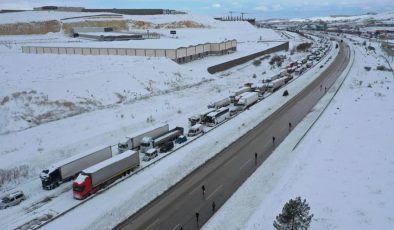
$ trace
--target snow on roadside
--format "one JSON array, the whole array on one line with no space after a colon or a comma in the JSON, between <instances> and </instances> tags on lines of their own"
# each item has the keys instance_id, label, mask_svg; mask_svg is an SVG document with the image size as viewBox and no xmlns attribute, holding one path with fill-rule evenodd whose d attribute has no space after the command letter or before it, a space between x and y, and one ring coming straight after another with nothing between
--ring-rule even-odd
<instances>
[{"instance_id":1,"label":"snow on roadside","mask_svg":"<svg viewBox=\"0 0 394 230\"><path fill-rule=\"evenodd\" d=\"M394 88L393 76L388 72L376 71L376 65L385 63L378 48L376 55L372 52L366 52L364 47L355 45L356 54L355 63L348 77L330 105L296 149L291 152L292 140L299 133L293 133L243 185L204 227L205 230L224 229L273 229L272 224L275 216L279 214L285 202L294 197L299 196L306 198L311 207L311 212L315 214L310 228L315 229L392 229L394 222L394 216L392 210L393 204L394 184L392 180L394 173L394 156L391 151L394 147L392 140L392 131L390 127L394 127L394 107L392 101L394 97L393 86ZM371 72L365 71L364 66L372 67Z\"/></svg>"},{"instance_id":2,"label":"snow on roadside","mask_svg":"<svg viewBox=\"0 0 394 230\"><path fill-rule=\"evenodd\" d=\"M206 134L199 138L192 144L180 149L159 162L152 167L147 168L143 171L125 180L101 194L43 227L43 229L54 229L63 226L66 222L70 228L87 229L97 228L104 229L108 229L112 228L117 224L145 205L196 168L205 162L246 132L253 128L284 103L289 100L300 91L320 73L324 70L316 66L290 84L251 108L238 116L222 125L218 128ZM330 56L335 57L338 51L337 49L333 49L321 62L325 62ZM295 93L283 98L282 94L285 89ZM106 210L98 210L96 209L104 203L106 204ZM85 219L77 218L82 215L86 215ZM90 210L97 210L97 212L93 212ZM333 61L334 57L329 60Z\"/></svg>"}]
</instances>

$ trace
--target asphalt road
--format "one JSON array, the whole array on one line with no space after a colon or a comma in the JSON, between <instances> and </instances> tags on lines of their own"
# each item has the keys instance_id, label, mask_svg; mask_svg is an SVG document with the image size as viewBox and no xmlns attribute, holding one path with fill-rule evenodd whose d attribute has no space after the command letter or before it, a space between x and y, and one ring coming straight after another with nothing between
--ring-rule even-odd
<instances>
[{"instance_id":1,"label":"asphalt road","mask_svg":"<svg viewBox=\"0 0 394 230\"><path fill-rule=\"evenodd\" d=\"M331 86L346 67L349 62L349 49L347 45L340 44L340 52L331 65L317 78L301 92L266 119L255 128L240 138L212 159L189 175L170 189L116 227L114 229L143 229L150 230L157 229L180 230L199 229L213 214L219 208L274 150L275 146L279 145L290 132L289 122L294 127L305 117L324 94ZM198 212L198 223L196 214Z\"/></svg>"}]
</instances>

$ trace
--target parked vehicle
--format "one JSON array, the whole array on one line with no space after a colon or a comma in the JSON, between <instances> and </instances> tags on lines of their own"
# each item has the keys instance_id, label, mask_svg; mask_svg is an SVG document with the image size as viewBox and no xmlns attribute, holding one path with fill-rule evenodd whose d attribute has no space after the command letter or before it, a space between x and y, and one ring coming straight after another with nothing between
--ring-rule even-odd
<instances>
[{"instance_id":1,"label":"parked vehicle","mask_svg":"<svg viewBox=\"0 0 394 230\"><path fill-rule=\"evenodd\" d=\"M84 199L88 196L95 193L102 188L108 185L124 175L130 172L139 167L140 161L138 151L128 150L123 153L106 160L83 170L75 180L73 183L73 195L75 199Z\"/></svg>"},{"instance_id":2,"label":"parked vehicle","mask_svg":"<svg viewBox=\"0 0 394 230\"><path fill-rule=\"evenodd\" d=\"M139 131L139 132L126 137L124 140L118 143L118 152L121 153L127 150L129 150L139 148L141 141L145 136L149 136L153 138L159 136L164 133L169 131L169 125L167 124L163 124L165 125L160 125L152 127Z\"/></svg>"},{"instance_id":3,"label":"parked vehicle","mask_svg":"<svg viewBox=\"0 0 394 230\"><path fill-rule=\"evenodd\" d=\"M163 153L167 152L173 149L174 147L174 142L172 141L170 141L164 144L160 147L160 152Z\"/></svg>"},{"instance_id":4,"label":"parked vehicle","mask_svg":"<svg viewBox=\"0 0 394 230\"><path fill-rule=\"evenodd\" d=\"M143 161L151 161L149 160L153 159L158 156L158 153L156 148L152 148L148 150L145 153L144 158L143 156Z\"/></svg>"},{"instance_id":5,"label":"parked vehicle","mask_svg":"<svg viewBox=\"0 0 394 230\"><path fill-rule=\"evenodd\" d=\"M190 128L187 135L190 137L195 136L203 132L203 125L201 124L196 124Z\"/></svg>"},{"instance_id":6,"label":"parked vehicle","mask_svg":"<svg viewBox=\"0 0 394 230\"><path fill-rule=\"evenodd\" d=\"M154 148L159 147L164 144L170 141L174 141L179 136L184 134L184 128L182 127L177 127L173 129L168 131L168 132L162 134L162 135L155 138L148 137L144 137L141 142L140 151L142 153L146 153L147 150L150 149Z\"/></svg>"},{"instance_id":7,"label":"parked vehicle","mask_svg":"<svg viewBox=\"0 0 394 230\"><path fill-rule=\"evenodd\" d=\"M244 110L247 108L258 101L258 93L254 92L247 92L240 95L241 98L233 105L240 111Z\"/></svg>"},{"instance_id":8,"label":"parked vehicle","mask_svg":"<svg viewBox=\"0 0 394 230\"><path fill-rule=\"evenodd\" d=\"M181 144L187 141L187 137L183 135L181 135L175 139L175 143L177 144Z\"/></svg>"},{"instance_id":9,"label":"parked vehicle","mask_svg":"<svg viewBox=\"0 0 394 230\"><path fill-rule=\"evenodd\" d=\"M285 83L287 83L293 79L293 76L291 75L289 75L285 77Z\"/></svg>"},{"instance_id":10,"label":"parked vehicle","mask_svg":"<svg viewBox=\"0 0 394 230\"><path fill-rule=\"evenodd\" d=\"M238 89L231 94L230 97L230 101L233 102L235 101L235 97L245 92L247 92L251 91L251 88L249 87L243 87L239 89Z\"/></svg>"},{"instance_id":11,"label":"parked vehicle","mask_svg":"<svg viewBox=\"0 0 394 230\"><path fill-rule=\"evenodd\" d=\"M106 160L112 157L112 151L110 146L106 147L101 146L91 151L73 156L62 161L54 164L47 169L43 170L40 175L41 180L43 189L48 190L54 189L62 183L66 181L70 180L75 177L84 169L101 162Z\"/></svg>"},{"instance_id":12,"label":"parked vehicle","mask_svg":"<svg viewBox=\"0 0 394 230\"><path fill-rule=\"evenodd\" d=\"M223 107L207 115L207 120L206 124L211 127L216 125L224 121L230 117L230 109L227 107Z\"/></svg>"},{"instance_id":13,"label":"parked vehicle","mask_svg":"<svg viewBox=\"0 0 394 230\"><path fill-rule=\"evenodd\" d=\"M4 209L9 207L18 205L19 204L24 200L27 199L22 191L17 191L2 197L0 203L0 209Z\"/></svg>"},{"instance_id":14,"label":"parked vehicle","mask_svg":"<svg viewBox=\"0 0 394 230\"><path fill-rule=\"evenodd\" d=\"M208 109L208 110L199 114L196 114L189 118L188 118L190 126L194 126L196 124L202 124L206 122L206 116L210 113L216 110L214 109Z\"/></svg>"},{"instance_id":15,"label":"parked vehicle","mask_svg":"<svg viewBox=\"0 0 394 230\"><path fill-rule=\"evenodd\" d=\"M277 75L274 75L265 79L263 82L270 82L277 79L281 77L280 74L275 74Z\"/></svg>"},{"instance_id":16,"label":"parked vehicle","mask_svg":"<svg viewBox=\"0 0 394 230\"><path fill-rule=\"evenodd\" d=\"M285 84L286 77L282 78L276 80L272 82L268 85L269 89L270 92L274 92L275 91Z\"/></svg>"},{"instance_id":17,"label":"parked vehicle","mask_svg":"<svg viewBox=\"0 0 394 230\"><path fill-rule=\"evenodd\" d=\"M231 102L230 98L226 98L210 103L208 106L208 108L214 108L216 109L229 105Z\"/></svg>"}]
</instances>

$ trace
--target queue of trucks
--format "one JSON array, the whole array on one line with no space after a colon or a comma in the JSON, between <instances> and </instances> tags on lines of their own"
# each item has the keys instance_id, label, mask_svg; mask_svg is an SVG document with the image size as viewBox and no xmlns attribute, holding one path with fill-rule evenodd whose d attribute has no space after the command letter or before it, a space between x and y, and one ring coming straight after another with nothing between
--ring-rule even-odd
<instances>
[{"instance_id":1,"label":"queue of trucks","mask_svg":"<svg viewBox=\"0 0 394 230\"><path fill-rule=\"evenodd\" d=\"M256 84L248 83L232 92L229 97L218 100L209 104L207 110L189 117L189 128L186 136L184 134L184 127L176 127L170 130L168 124L161 124L128 136L118 143L118 152L113 155L111 146L102 146L82 154L78 154L62 161L54 164L40 174L43 189L48 190L54 189L64 182L74 179L73 186L73 195L75 199L83 199L112 183L112 182L136 169L140 166L140 153L143 154L142 160L148 161L158 156L158 152L168 152L174 148L174 142L178 144L182 144L187 141L187 137L194 137L204 133L204 126L213 127L227 120L232 116L247 109L254 104L261 100L266 92L272 93L290 81L294 77L290 73L295 73L301 68L309 67L315 58L321 58L324 53L325 55L328 49L326 45L325 49L321 48L313 51L311 55L304 60L290 63L285 70Z\"/></svg>"}]
</instances>

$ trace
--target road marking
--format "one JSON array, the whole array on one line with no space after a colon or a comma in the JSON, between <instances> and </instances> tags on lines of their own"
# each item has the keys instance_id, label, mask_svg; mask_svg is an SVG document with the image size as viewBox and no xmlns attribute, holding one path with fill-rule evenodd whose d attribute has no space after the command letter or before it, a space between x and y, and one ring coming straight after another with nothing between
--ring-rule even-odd
<instances>
[{"instance_id":1,"label":"road marking","mask_svg":"<svg viewBox=\"0 0 394 230\"><path fill-rule=\"evenodd\" d=\"M174 230L178 228L180 224L178 224L173 228L171 229Z\"/></svg>"},{"instance_id":2,"label":"road marking","mask_svg":"<svg viewBox=\"0 0 394 230\"><path fill-rule=\"evenodd\" d=\"M159 220L159 219L160 218L156 219L153 223L149 225L146 229L148 229L155 225Z\"/></svg>"},{"instance_id":3,"label":"road marking","mask_svg":"<svg viewBox=\"0 0 394 230\"><path fill-rule=\"evenodd\" d=\"M197 189L201 189L202 190L201 186L196 186L193 190L189 192L189 195L192 195Z\"/></svg>"},{"instance_id":4,"label":"road marking","mask_svg":"<svg viewBox=\"0 0 394 230\"><path fill-rule=\"evenodd\" d=\"M244 163L239 169L241 172L242 170L242 169L252 160L250 159Z\"/></svg>"},{"instance_id":5,"label":"road marking","mask_svg":"<svg viewBox=\"0 0 394 230\"><path fill-rule=\"evenodd\" d=\"M213 191L207 198L208 201L212 195L213 196L218 190L219 190L224 186L222 185L221 185Z\"/></svg>"}]
</instances>

